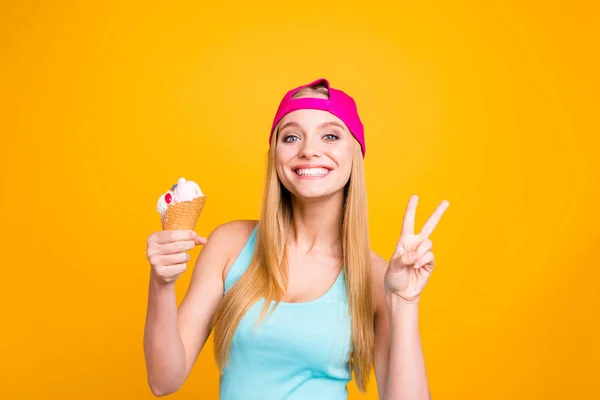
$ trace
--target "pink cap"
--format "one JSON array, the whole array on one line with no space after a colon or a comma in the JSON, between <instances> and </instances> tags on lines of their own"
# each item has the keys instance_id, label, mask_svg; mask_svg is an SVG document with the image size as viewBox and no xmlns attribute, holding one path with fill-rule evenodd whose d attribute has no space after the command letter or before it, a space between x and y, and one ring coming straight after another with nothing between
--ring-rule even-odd
<instances>
[{"instance_id":1,"label":"pink cap","mask_svg":"<svg viewBox=\"0 0 600 400\"><path fill-rule=\"evenodd\" d=\"M361 146L362 153L364 158L366 150L363 125L359 117L356 104L353 98L342 91L337 89L331 88L329 82L325 79L319 79L313 82L288 91L282 100L279 106L273 122L269 139L270 143L274 128L283 117L290 112L302 109L313 109L327 111L336 116L343 121ZM293 95L302 88L314 86L323 82L327 86L329 93L329 99L313 98L302 98L292 99Z\"/></svg>"}]
</instances>

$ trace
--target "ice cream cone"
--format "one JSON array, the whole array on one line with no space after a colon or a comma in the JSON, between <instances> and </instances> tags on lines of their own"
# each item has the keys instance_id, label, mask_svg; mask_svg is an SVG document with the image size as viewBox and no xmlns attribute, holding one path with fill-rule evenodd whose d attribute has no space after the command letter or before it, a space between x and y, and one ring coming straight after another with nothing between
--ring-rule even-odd
<instances>
[{"instance_id":1,"label":"ice cream cone","mask_svg":"<svg viewBox=\"0 0 600 400\"><path fill-rule=\"evenodd\" d=\"M193 230L194 229L204 206L206 200L206 196L201 196L191 200L169 205L166 212L162 213L161 220L163 230L177 230L181 229L185 230L189 229Z\"/></svg>"}]
</instances>

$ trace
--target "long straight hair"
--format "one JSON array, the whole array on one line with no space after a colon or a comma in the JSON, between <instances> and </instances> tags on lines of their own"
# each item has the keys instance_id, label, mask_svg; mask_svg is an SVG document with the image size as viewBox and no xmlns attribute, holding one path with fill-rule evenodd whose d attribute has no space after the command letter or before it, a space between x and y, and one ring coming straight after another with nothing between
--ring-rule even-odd
<instances>
[{"instance_id":1,"label":"long straight hair","mask_svg":"<svg viewBox=\"0 0 600 400\"><path fill-rule=\"evenodd\" d=\"M278 126L272 137L268 157L266 182L254 254L247 270L224 296L217 309L213 320L215 357L220 370L226 366L233 337L239 323L250 307L261 298L266 299L258 323L262 323L274 301L273 312L288 289L288 276L286 250L286 243L292 219L291 193L283 186L278 177L275 166L275 148L277 144ZM359 389L365 391L373 362L374 346L373 288L368 233L367 203L363 160L360 146L357 141L354 145L350 179L344 188L343 219L340 227L341 233L343 266L352 326L352 347L349 363ZM320 86L300 90L294 97L309 97L315 94L328 94L327 87Z\"/></svg>"}]
</instances>

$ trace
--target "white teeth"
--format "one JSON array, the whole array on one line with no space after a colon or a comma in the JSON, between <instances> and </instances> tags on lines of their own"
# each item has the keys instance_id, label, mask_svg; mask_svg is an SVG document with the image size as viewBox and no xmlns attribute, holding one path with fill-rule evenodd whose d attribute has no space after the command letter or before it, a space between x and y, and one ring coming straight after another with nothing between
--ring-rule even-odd
<instances>
[{"instance_id":1,"label":"white teeth","mask_svg":"<svg viewBox=\"0 0 600 400\"><path fill-rule=\"evenodd\" d=\"M297 168L296 173L301 176L321 176L325 175L329 172L327 169L323 168L311 168L309 169L298 169Z\"/></svg>"}]
</instances>

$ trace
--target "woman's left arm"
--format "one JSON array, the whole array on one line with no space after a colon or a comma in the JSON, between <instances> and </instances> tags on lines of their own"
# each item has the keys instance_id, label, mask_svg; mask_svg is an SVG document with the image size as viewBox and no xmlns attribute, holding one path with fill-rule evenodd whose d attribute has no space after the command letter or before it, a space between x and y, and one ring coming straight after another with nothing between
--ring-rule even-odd
<instances>
[{"instance_id":1,"label":"woman's left arm","mask_svg":"<svg viewBox=\"0 0 600 400\"><path fill-rule=\"evenodd\" d=\"M418 306L420 295L434 267L434 259L432 250L432 242L428 239L449 204L444 200L428 220L419 234L414 235L414 222L418 197L412 195L408 205L403 224L402 233L395 251L389 263L377 261L375 279L379 282L383 282L383 288L376 286L375 344L374 365L380 400L427 400L431 398L428 387L424 359L418 327Z\"/></svg>"}]
</instances>

